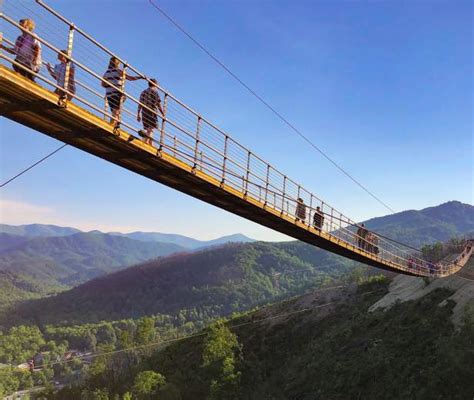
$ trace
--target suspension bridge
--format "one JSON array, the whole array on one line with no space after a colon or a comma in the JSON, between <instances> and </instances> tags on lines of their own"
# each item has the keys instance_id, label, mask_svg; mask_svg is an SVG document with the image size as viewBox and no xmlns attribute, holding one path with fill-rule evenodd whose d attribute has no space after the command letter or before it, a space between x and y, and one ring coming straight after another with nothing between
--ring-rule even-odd
<instances>
[{"instance_id":1,"label":"suspension bridge","mask_svg":"<svg viewBox=\"0 0 474 400\"><path fill-rule=\"evenodd\" d=\"M0 115L110 162L252 221L333 253L382 269L410 275L443 277L456 273L466 264L473 251L473 242L469 239L457 256L449 262L431 263L424 260L409 247L374 233L370 235L355 222L332 207L234 139L159 85L158 92L162 100L163 114L153 109L139 99L144 88L143 81L127 82L126 75L133 75L148 80L145 75L42 1L13 1L5 0L1 6L0 99ZM17 37L22 34L29 35L41 44L42 65L39 69L27 67L17 59L14 49ZM153 142L144 143L141 125L136 118L138 106L157 115L158 125ZM61 85L48 71L45 61L55 62L61 51L70 62L66 63L64 80ZM103 77L111 56L121 63L121 78L114 84ZM112 87L122 97L119 113L112 113L104 92L104 86ZM27 28L19 21L26 18L34 20L36 29ZM69 91L73 79L77 88L76 92ZM30 76L25 78L23 71L29 72ZM318 213L317 223L312 222ZM73 76L71 65L76 69Z\"/></svg>"}]
</instances>

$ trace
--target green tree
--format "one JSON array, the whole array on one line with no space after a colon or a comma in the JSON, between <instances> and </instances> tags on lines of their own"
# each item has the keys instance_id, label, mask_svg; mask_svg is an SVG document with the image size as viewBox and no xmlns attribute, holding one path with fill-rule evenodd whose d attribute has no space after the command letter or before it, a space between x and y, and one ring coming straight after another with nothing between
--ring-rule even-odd
<instances>
[{"instance_id":1,"label":"green tree","mask_svg":"<svg viewBox=\"0 0 474 400\"><path fill-rule=\"evenodd\" d=\"M0 392L2 395L9 394L19 389L20 385L20 380L18 376L13 368L8 367L6 368L0 368Z\"/></svg>"},{"instance_id":2,"label":"green tree","mask_svg":"<svg viewBox=\"0 0 474 400\"><path fill-rule=\"evenodd\" d=\"M115 347L117 340L116 334L112 324L108 323L99 328L96 335L97 341L98 344L105 345L111 345Z\"/></svg>"},{"instance_id":3,"label":"green tree","mask_svg":"<svg viewBox=\"0 0 474 400\"><path fill-rule=\"evenodd\" d=\"M156 394L161 387L165 385L166 381L164 376L154 371L141 371L135 378L133 387L133 391L137 396L137 398L141 400L152 399L154 394Z\"/></svg>"},{"instance_id":4,"label":"green tree","mask_svg":"<svg viewBox=\"0 0 474 400\"><path fill-rule=\"evenodd\" d=\"M202 356L203 362L203 366L207 371L210 378L210 391L209 400L238 399L241 372L237 371L236 364L241 355L241 347L238 342L236 335L232 333L222 320L215 322L210 328L210 331L205 341Z\"/></svg>"},{"instance_id":5,"label":"green tree","mask_svg":"<svg viewBox=\"0 0 474 400\"><path fill-rule=\"evenodd\" d=\"M155 338L156 331L155 330L155 322L153 318L149 317L145 317L138 320L137 324L136 339L136 343L140 345L144 345L152 342Z\"/></svg>"},{"instance_id":6,"label":"green tree","mask_svg":"<svg viewBox=\"0 0 474 400\"><path fill-rule=\"evenodd\" d=\"M87 390L85 390L81 392L81 400L110 400L109 395L107 390L105 389L97 389L93 391Z\"/></svg>"}]
</instances>

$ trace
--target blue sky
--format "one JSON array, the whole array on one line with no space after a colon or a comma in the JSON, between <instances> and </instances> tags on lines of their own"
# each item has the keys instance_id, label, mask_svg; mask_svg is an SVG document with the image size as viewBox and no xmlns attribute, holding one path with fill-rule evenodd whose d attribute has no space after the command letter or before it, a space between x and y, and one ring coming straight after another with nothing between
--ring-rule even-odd
<instances>
[{"instance_id":1,"label":"blue sky","mask_svg":"<svg viewBox=\"0 0 474 400\"><path fill-rule=\"evenodd\" d=\"M423 208L454 199L473 204L473 3L469 1L206 1L155 0L158 4L327 153L397 211ZM148 0L112 1L50 1L49 4L142 71L158 78L162 85L265 159L346 214L357 220L388 214L387 210L351 182L291 131L149 5ZM262 240L280 240L281 235L75 149L68 147L40 166L1 190L2 222L15 224L40 222L104 230L141 230L179 233L204 239L237 232ZM1 176L2 181L58 146L58 141L1 118Z\"/></svg>"}]
</instances>

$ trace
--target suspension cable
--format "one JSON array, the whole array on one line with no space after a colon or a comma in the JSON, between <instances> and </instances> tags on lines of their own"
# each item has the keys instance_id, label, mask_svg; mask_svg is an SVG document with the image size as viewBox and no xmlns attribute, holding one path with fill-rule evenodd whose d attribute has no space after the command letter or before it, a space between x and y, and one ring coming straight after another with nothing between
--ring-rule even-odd
<instances>
[{"instance_id":1,"label":"suspension cable","mask_svg":"<svg viewBox=\"0 0 474 400\"><path fill-rule=\"evenodd\" d=\"M300 130L278 111L273 106L235 74L235 73L214 55L202 44L196 39L177 22L152 0L149 0L149 4L157 10L180 31L187 37L206 54L216 63L221 67L233 78L247 90L294 132L310 145L315 150L325 158L341 172L369 195L392 213L396 213L394 209L388 205L348 172L304 134Z\"/></svg>"},{"instance_id":2,"label":"suspension cable","mask_svg":"<svg viewBox=\"0 0 474 400\"><path fill-rule=\"evenodd\" d=\"M58 148L42 158L31 165L17 174L6 181L0 185L0 188L2 188L22 175L41 163L67 146L68 146L68 144L64 144Z\"/></svg>"}]
</instances>

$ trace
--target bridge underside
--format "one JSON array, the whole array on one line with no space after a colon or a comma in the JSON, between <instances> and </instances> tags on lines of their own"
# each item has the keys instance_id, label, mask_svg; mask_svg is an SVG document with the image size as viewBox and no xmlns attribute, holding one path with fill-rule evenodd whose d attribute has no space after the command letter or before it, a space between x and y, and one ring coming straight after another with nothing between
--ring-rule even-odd
<instances>
[{"instance_id":1,"label":"bridge underside","mask_svg":"<svg viewBox=\"0 0 474 400\"><path fill-rule=\"evenodd\" d=\"M395 264L387 261L383 262L376 256L344 242L327 233L318 231L300 222L295 222L294 218L267 207L263 202L245 195L202 171L196 170L166 152L161 152L122 130L114 133L113 127L107 122L73 103L69 103L66 108L57 105L58 95L22 77L4 66L0 66L0 115L101 158L211 204L297 239L339 255L382 269L409 275L415 274L398 269Z\"/></svg>"}]
</instances>

